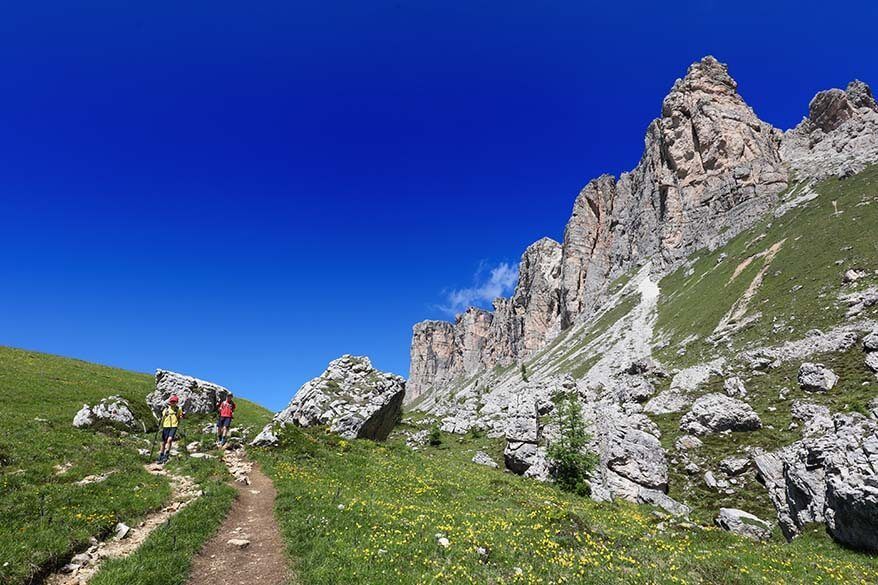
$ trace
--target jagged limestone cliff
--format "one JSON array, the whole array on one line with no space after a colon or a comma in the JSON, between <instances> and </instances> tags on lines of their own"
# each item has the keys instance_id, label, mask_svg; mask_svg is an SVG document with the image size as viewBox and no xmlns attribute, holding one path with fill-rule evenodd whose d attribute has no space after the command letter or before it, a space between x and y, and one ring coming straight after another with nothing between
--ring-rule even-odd
<instances>
[{"instance_id":1,"label":"jagged limestone cliff","mask_svg":"<svg viewBox=\"0 0 878 585\"><path fill-rule=\"evenodd\" d=\"M760 119L737 92L737 85L725 66L710 56L690 66L684 79L678 79L662 104L661 115L647 128L643 158L635 168L617 179L607 174L589 182L577 196L561 245L546 237L529 247L522 256L517 286L511 299L496 299L493 312L471 307L454 322L427 321L414 325L407 402L415 405L424 395L488 369L520 362L546 346L561 332L591 317L606 299L609 284L632 267L650 262L654 275L668 273L698 249L714 249L753 224L775 205L778 195L787 188L792 169L794 177L848 174L878 159L878 108L867 85L854 81L847 90L821 92L811 103L809 117L786 135Z\"/></svg>"}]
</instances>

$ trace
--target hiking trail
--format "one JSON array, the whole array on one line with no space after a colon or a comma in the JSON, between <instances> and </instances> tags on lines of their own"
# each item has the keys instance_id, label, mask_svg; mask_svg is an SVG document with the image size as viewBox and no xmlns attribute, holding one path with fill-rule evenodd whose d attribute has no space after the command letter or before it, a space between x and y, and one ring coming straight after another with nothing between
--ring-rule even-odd
<instances>
[{"instance_id":1,"label":"hiking trail","mask_svg":"<svg viewBox=\"0 0 878 585\"><path fill-rule=\"evenodd\" d=\"M244 449L223 452L223 460L234 478L238 495L217 533L203 547L193 560L190 578L187 585L282 585L298 583L288 566L284 551L284 545L274 514L276 491L272 482L260 469L247 459Z\"/></svg>"},{"instance_id":2,"label":"hiking trail","mask_svg":"<svg viewBox=\"0 0 878 585\"><path fill-rule=\"evenodd\" d=\"M162 525L203 494L191 478L173 473L159 465L151 464L145 466L148 472L152 474L167 477L171 483L172 493L169 504L160 510L147 515L136 527L122 527L122 534L117 530L116 535L102 541L93 540L91 546L84 552L76 555L64 567L44 579L44 585L86 585L99 570L104 560L125 557L134 553L154 530Z\"/></svg>"}]
</instances>

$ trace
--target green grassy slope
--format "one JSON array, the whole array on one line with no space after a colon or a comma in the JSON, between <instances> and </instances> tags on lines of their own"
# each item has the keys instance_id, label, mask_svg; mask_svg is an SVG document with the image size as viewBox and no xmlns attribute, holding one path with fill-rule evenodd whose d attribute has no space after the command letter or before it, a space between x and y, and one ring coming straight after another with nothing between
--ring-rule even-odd
<instances>
[{"instance_id":1,"label":"green grassy slope","mask_svg":"<svg viewBox=\"0 0 878 585\"><path fill-rule=\"evenodd\" d=\"M89 537L105 535L119 520L131 524L149 511L161 507L171 493L166 480L151 475L142 468L146 459L138 455L137 448L149 448L153 433L128 434L79 430L72 427L73 415L86 403L93 404L103 397L116 394L128 399L138 415L150 417L144 399L155 385L151 376L28 351L0 347L0 403L4 406L0 420L0 547L0 584L26 583L35 574L64 562L72 552L86 548ZM270 416L267 410L240 399L237 424L262 425ZM223 469L201 467L194 461L186 461L187 471L205 479L223 477ZM189 440L196 439L205 420L193 419L186 422ZM106 481L84 486L75 483L86 476L108 474ZM58 473L56 465L70 466L66 472Z\"/></svg>"},{"instance_id":2,"label":"green grassy slope","mask_svg":"<svg viewBox=\"0 0 878 585\"><path fill-rule=\"evenodd\" d=\"M681 268L661 281L657 337L668 342L667 348L657 354L664 363L681 366L707 359L718 353L734 355L742 348L755 345L768 345L803 337L812 328L825 329L844 321L845 306L837 300L838 293L856 291L878 283L878 237L878 166L873 166L857 176L843 180L830 179L817 184L813 189L821 195L778 218L769 216L754 227L740 234L723 247L709 253L698 254L691 271ZM760 313L760 317L733 335L731 348L715 347L707 340L722 318L749 285L764 264L764 258L755 258L732 280L735 271L743 262L778 243L780 249L765 273L762 283L749 303L748 315ZM853 284L842 286L842 275L849 268L866 269L870 274ZM675 355L681 341L695 334L700 339L688 344L686 358ZM861 317L876 317L875 309Z\"/></svg>"},{"instance_id":3,"label":"green grassy slope","mask_svg":"<svg viewBox=\"0 0 878 585\"><path fill-rule=\"evenodd\" d=\"M828 393L810 393L799 389L795 375L802 360L793 360L758 374L740 360L741 351L804 338L811 329L828 330L849 321L844 318L847 307L837 297L878 284L878 172L876 166L859 175L842 181L832 178L813 187L821 196L776 218L770 217L714 252L702 253L690 271L683 267L662 280L656 336L669 344L656 354L666 368L680 368L720 356L727 358L726 372L743 376L749 395L748 400L765 425L759 431L704 438L705 446L694 455L703 470L691 476L685 473L683 460L671 465L670 495L692 506L697 517L707 521L721 506L742 508L770 520L776 516L763 487L756 483L751 469L742 479L749 484L733 496L708 489L703 480L703 472L712 469L717 474L717 465L724 457L743 455L745 446L772 450L801 439L801 427L791 429L791 404L796 400L825 404L834 412L851 411L866 413L866 404L878 395L878 380L864 364L862 350L858 345L846 352L808 356L807 361L823 362L841 377L838 386ZM755 258L733 279L734 271L751 257L779 242L784 243L764 274L763 282L750 301L747 315L760 315L716 346L708 340L717 325L763 267L764 258ZM662 443L673 457L673 443L681 434L679 424L682 413L652 417L662 430ZM692 394L693 398L709 392L722 392L722 379L715 377ZM855 283L842 284L842 275L849 268L864 269L868 274ZM857 319L878 319L878 307L867 308ZM694 334L700 338L686 344L686 353L677 354L682 340ZM786 399L779 398L782 389L786 389Z\"/></svg>"},{"instance_id":4,"label":"green grassy slope","mask_svg":"<svg viewBox=\"0 0 878 585\"><path fill-rule=\"evenodd\" d=\"M319 430L305 431L289 427L278 450L257 451L257 456L278 487L278 515L290 553L298 559L297 568L303 581L310 585L352 583L389 584L451 583L874 583L878 578L878 559L847 551L831 542L825 534L815 531L789 545L779 540L758 545L713 528L683 524L647 508L626 503L600 504L559 491L555 487L470 463L472 449L466 448L466 441L446 436L444 445L413 452L400 444L376 444L366 441L346 442ZM449 539L449 545L443 548L436 535Z\"/></svg>"}]
</instances>

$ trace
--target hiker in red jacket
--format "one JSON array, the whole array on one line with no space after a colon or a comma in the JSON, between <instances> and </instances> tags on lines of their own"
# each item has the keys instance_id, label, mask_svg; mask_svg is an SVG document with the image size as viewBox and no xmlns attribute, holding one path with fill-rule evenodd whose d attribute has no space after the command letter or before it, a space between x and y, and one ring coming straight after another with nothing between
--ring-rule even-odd
<instances>
[{"instance_id":1,"label":"hiker in red jacket","mask_svg":"<svg viewBox=\"0 0 878 585\"><path fill-rule=\"evenodd\" d=\"M233 395L229 391L223 401L218 405L219 417L217 427L217 441L220 446L224 448L227 439L236 405L233 399Z\"/></svg>"}]
</instances>

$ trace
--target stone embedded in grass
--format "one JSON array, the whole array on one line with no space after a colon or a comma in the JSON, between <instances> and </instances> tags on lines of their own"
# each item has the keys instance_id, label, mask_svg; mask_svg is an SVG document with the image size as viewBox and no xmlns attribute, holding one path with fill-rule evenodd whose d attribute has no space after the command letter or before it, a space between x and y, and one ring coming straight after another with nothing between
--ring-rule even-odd
<instances>
[{"instance_id":1,"label":"stone embedded in grass","mask_svg":"<svg viewBox=\"0 0 878 585\"><path fill-rule=\"evenodd\" d=\"M739 509L725 508L721 508L719 514L715 520L716 525L725 530L755 540L765 540L770 538L771 530L771 524L761 519L754 515Z\"/></svg>"},{"instance_id":2,"label":"stone embedded in grass","mask_svg":"<svg viewBox=\"0 0 878 585\"><path fill-rule=\"evenodd\" d=\"M832 370L819 363L805 362L800 366L797 378L799 384L802 389L808 391L825 392L831 390L836 384L839 378Z\"/></svg>"},{"instance_id":3,"label":"stone embedded in grass","mask_svg":"<svg viewBox=\"0 0 878 585\"><path fill-rule=\"evenodd\" d=\"M498 468L499 466L488 454L482 451L477 451L472 459L473 464L474 463L492 468Z\"/></svg>"},{"instance_id":4,"label":"stone embedded in grass","mask_svg":"<svg viewBox=\"0 0 878 585\"><path fill-rule=\"evenodd\" d=\"M865 365L873 372L878 373L878 352L871 352L866 355L865 361Z\"/></svg>"},{"instance_id":5,"label":"stone embedded in grass","mask_svg":"<svg viewBox=\"0 0 878 585\"><path fill-rule=\"evenodd\" d=\"M729 476L734 476L739 475L748 469L750 464L750 458L728 457L720 462L719 466L721 470Z\"/></svg>"},{"instance_id":6,"label":"stone embedded in grass","mask_svg":"<svg viewBox=\"0 0 878 585\"><path fill-rule=\"evenodd\" d=\"M697 435L727 431L752 431L761 428L762 424L756 412L746 403L718 393L712 393L701 397L694 403L691 409L681 420L680 429L685 432Z\"/></svg>"},{"instance_id":7,"label":"stone embedded in grass","mask_svg":"<svg viewBox=\"0 0 878 585\"><path fill-rule=\"evenodd\" d=\"M728 396L735 398L747 398L747 392L741 377L735 376L724 381L724 390Z\"/></svg>"},{"instance_id":8,"label":"stone embedded in grass","mask_svg":"<svg viewBox=\"0 0 878 585\"><path fill-rule=\"evenodd\" d=\"M702 446L703 442L698 438L694 436L690 435L681 435L675 442L675 447L677 450L684 451L695 449Z\"/></svg>"},{"instance_id":9,"label":"stone embedded in grass","mask_svg":"<svg viewBox=\"0 0 878 585\"><path fill-rule=\"evenodd\" d=\"M863 342L863 347L864 351L869 352L878 352L878 330L877 330L870 333L864 337Z\"/></svg>"},{"instance_id":10,"label":"stone embedded in grass","mask_svg":"<svg viewBox=\"0 0 878 585\"><path fill-rule=\"evenodd\" d=\"M149 394L145 400L157 418L161 413L171 395L179 396L181 409L187 413L213 414L218 404L229 391L225 388L216 384L178 373L159 369L155 376L155 391Z\"/></svg>"}]
</instances>

